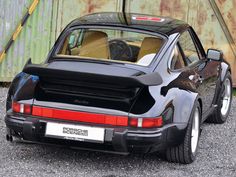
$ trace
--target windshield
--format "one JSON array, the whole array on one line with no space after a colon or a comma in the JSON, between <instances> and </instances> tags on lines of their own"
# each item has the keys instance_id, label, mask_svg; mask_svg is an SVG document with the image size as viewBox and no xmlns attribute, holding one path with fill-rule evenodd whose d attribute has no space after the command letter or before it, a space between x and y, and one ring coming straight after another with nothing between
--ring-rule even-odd
<instances>
[{"instance_id":1,"label":"windshield","mask_svg":"<svg viewBox=\"0 0 236 177\"><path fill-rule=\"evenodd\" d=\"M60 47L56 56L59 57L67 57L89 59L93 59L100 60L126 62L132 63L143 66L147 66L151 63L155 56L160 50L164 43L164 39L163 38L147 34L137 32L121 30L113 29L89 29L77 29L72 31L65 39L63 43Z\"/></svg>"}]
</instances>

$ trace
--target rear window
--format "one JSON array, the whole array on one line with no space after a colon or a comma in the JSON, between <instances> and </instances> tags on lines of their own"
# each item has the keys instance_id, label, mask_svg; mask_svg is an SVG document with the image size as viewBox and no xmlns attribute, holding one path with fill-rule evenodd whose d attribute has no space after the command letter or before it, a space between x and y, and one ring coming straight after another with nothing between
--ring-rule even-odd
<instances>
[{"instance_id":1,"label":"rear window","mask_svg":"<svg viewBox=\"0 0 236 177\"><path fill-rule=\"evenodd\" d=\"M151 63L155 56L159 52L165 42L163 38L147 34L137 32L121 30L113 29L85 29L77 29L71 32L65 39L63 43L60 47L57 53L57 57L70 57L76 59L82 58L85 59L90 59L111 61L126 62L133 63L138 65L147 66Z\"/></svg>"}]
</instances>

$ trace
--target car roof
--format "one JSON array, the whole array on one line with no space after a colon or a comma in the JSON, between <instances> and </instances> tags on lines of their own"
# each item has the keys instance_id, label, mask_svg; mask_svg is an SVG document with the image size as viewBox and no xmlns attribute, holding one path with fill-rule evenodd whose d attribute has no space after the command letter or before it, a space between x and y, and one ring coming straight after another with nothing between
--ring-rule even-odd
<instances>
[{"instance_id":1,"label":"car roof","mask_svg":"<svg viewBox=\"0 0 236 177\"><path fill-rule=\"evenodd\" d=\"M155 16L151 15L143 14L132 13L110 12L104 12L102 13L95 13L84 16L76 19L69 24L68 27L72 27L80 25L95 25L112 26L116 26L133 28L152 32L160 33L168 36L174 33L181 33L181 32L186 30L189 26L186 22L168 17Z\"/></svg>"}]
</instances>

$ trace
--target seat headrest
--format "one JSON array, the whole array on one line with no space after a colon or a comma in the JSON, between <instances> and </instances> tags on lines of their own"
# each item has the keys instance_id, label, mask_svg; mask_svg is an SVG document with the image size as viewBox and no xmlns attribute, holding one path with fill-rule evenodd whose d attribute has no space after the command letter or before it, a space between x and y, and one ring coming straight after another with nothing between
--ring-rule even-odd
<instances>
[{"instance_id":1,"label":"seat headrest","mask_svg":"<svg viewBox=\"0 0 236 177\"><path fill-rule=\"evenodd\" d=\"M94 58L99 58L108 59L110 55L109 48L108 37L106 33L99 31L87 31L84 36L80 50L79 56L89 57Z\"/></svg>"},{"instance_id":2,"label":"seat headrest","mask_svg":"<svg viewBox=\"0 0 236 177\"><path fill-rule=\"evenodd\" d=\"M160 49L162 45L163 41L162 39L154 37L145 37L142 42L138 56L137 61L138 61L143 57L146 55L153 53L157 53Z\"/></svg>"}]
</instances>

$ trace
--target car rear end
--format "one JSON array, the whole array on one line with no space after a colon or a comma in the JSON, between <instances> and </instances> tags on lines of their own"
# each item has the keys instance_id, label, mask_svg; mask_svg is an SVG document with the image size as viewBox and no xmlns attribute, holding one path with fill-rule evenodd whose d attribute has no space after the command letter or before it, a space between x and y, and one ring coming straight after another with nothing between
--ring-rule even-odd
<instances>
[{"instance_id":1,"label":"car rear end","mask_svg":"<svg viewBox=\"0 0 236 177\"><path fill-rule=\"evenodd\" d=\"M69 28L60 36L51 53L48 60L43 65L34 65L28 62L22 72L16 76L9 91L7 103L7 113L5 119L8 130L7 136L10 141L12 136L17 136L26 140L47 143L60 144L68 146L126 154L133 151L149 152L161 149L169 144L169 140L173 142L179 142L178 137L183 137L184 129L174 124L170 125L171 118L173 114L173 108L164 107L162 112L155 112L154 107L157 103L157 97L150 92L150 87L159 87L162 83L162 77L156 72L149 71L149 67L158 56L166 41L166 37L157 33L143 32L127 29L118 29L114 27L106 26L93 28L76 26L71 29ZM161 94L157 92L155 95Z\"/></svg>"},{"instance_id":2,"label":"car rear end","mask_svg":"<svg viewBox=\"0 0 236 177\"><path fill-rule=\"evenodd\" d=\"M51 63L46 66L38 65L28 65L21 74L18 84L15 83L15 89L14 93L8 93L11 100L11 106L7 112L5 120L8 130L8 138L12 136L17 136L25 140L46 143L58 144L80 148L114 152L124 154L134 151L148 152L152 150L163 148L165 145L168 127L163 116L168 116L169 112L154 116L146 117L141 117L142 113L148 112L152 107L155 102L148 90L148 83L144 83L142 79L138 79L137 75L145 75L149 75L140 71L114 66L108 66L103 64L89 63L94 66L89 68L103 67L107 74L110 67L112 74L107 75L101 75L91 70L86 72L77 72L86 66L81 62L65 62L59 61ZM160 85L161 81L159 76L150 76L155 78ZM144 99L147 101L143 107L138 105ZM65 64L69 70L62 70ZM73 73L73 67L77 69ZM121 77L119 73L124 73Z\"/></svg>"}]
</instances>

